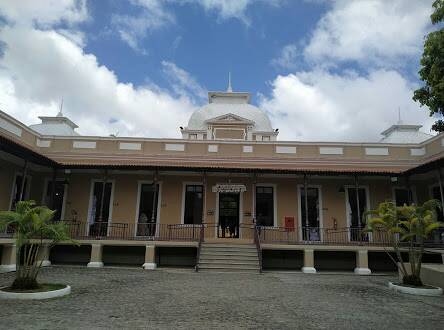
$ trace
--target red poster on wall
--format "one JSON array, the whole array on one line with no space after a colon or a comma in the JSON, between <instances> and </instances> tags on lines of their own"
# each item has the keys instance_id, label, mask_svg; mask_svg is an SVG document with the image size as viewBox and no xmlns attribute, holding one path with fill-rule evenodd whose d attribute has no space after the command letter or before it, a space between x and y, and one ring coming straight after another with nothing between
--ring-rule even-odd
<instances>
[{"instance_id":1,"label":"red poster on wall","mask_svg":"<svg viewBox=\"0 0 444 330\"><path fill-rule=\"evenodd\" d=\"M287 217L286 215L285 220L285 227L286 231L293 232L295 229L295 222L294 217Z\"/></svg>"}]
</instances>

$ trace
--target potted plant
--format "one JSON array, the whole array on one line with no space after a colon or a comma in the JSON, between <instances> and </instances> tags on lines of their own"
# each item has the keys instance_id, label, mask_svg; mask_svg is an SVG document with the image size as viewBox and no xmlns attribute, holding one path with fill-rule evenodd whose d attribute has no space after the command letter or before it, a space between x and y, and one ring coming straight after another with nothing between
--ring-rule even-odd
<instances>
[{"instance_id":1,"label":"potted plant","mask_svg":"<svg viewBox=\"0 0 444 330\"><path fill-rule=\"evenodd\" d=\"M390 258L396 265L402 277L402 283L389 283L389 287L395 290L407 293L433 295L433 290L438 294L442 294L442 289L423 285L420 275L425 241L438 228L444 225L437 221L437 210L441 209L440 203L436 200L429 200L420 206L416 205L411 205L397 206L392 202L386 202L380 203L377 209L366 213L373 216L368 221L366 232L385 232L389 237L395 256L392 256L388 250L387 252ZM404 260L402 254L404 251L408 252L408 261Z\"/></svg>"},{"instance_id":2,"label":"potted plant","mask_svg":"<svg viewBox=\"0 0 444 330\"><path fill-rule=\"evenodd\" d=\"M71 241L66 225L62 222L56 222L52 221L55 212L46 207L36 206L34 201L21 201L16 204L15 211L0 211L0 230L11 226L14 230L14 236L16 248L16 275L11 287L0 289L0 297L7 298L30 299L42 299L69 294L70 290L69 286L58 284L40 284L37 279L43 263L42 256L43 245L47 245L47 254L56 243L63 241Z\"/></svg>"}]
</instances>

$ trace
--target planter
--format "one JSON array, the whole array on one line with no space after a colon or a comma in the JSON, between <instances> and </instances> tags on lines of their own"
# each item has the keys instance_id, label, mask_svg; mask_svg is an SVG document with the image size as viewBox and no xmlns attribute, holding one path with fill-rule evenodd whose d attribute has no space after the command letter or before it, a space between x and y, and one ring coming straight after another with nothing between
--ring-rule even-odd
<instances>
[{"instance_id":1,"label":"planter","mask_svg":"<svg viewBox=\"0 0 444 330\"><path fill-rule=\"evenodd\" d=\"M71 287L68 285L60 289L53 290L49 289L49 291L29 292L19 292L5 291L6 287L0 288L0 299L5 299L28 300L40 300L53 298L65 296L71 293Z\"/></svg>"},{"instance_id":2,"label":"planter","mask_svg":"<svg viewBox=\"0 0 444 330\"><path fill-rule=\"evenodd\" d=\"M443 294L443 290L441 288L437 287L430 286L426 287L418 287L406 286L401 284L389 282L388 287L389 285L389 289L394 290L392 291L398 292L415 295L428 296L439 296Z\"/></svg>"}]
</instances>

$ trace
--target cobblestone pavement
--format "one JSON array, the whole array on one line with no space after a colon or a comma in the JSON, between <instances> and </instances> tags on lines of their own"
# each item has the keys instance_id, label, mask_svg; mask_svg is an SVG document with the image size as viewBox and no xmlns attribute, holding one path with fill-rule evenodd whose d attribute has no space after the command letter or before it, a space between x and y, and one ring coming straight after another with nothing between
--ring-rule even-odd
<instances>
[{"instance_id":1,"label":"cobblestone pavement","mask_svg":"<svg viewBox=\"0 0 444 330\"><path fill-rule=\"evenodd\" d=\"M44 301L0 301L0 329L93 329L116 328L189 329L194 328L217 329L221 328L305 329L443 329L444 319L444 297L422 297L391 293L387 288L387 280L393 280L392 276L374 276L364 277L352 275L285 273L245 274L235 273L195 273L190 270L161 269L154 271L126 268L114 268L92 269L64 266L45 269L41 275L41 282L68 283L72 286L72 294L67 297ZM13 277L12 273L0 274L0 286L9 284Z\"/></svg>"}]
</instances>

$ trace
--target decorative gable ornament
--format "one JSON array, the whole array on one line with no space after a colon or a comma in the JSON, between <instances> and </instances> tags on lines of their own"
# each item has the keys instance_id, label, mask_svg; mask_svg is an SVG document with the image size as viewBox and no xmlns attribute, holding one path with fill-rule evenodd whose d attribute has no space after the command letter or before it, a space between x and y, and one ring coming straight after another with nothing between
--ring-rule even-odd
<instances>
[{"instance_id":1,"label":"decorative gable ornament","mask_svg":"<svg viewBox=\"0 0 444 330\"><path fill-rule=\"evenodd\" d=\"M238 193L245 192L246 190L246 186L242 184L216 184L216 185L212 187L212 192L217 193L217 192L222 193Z\"/></svg>"}]
</instances>

